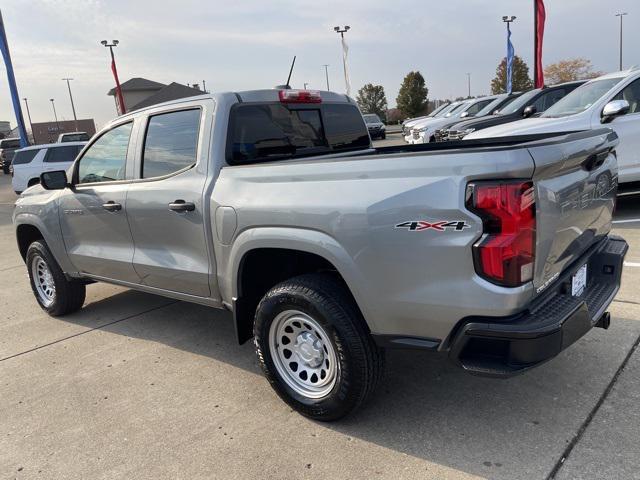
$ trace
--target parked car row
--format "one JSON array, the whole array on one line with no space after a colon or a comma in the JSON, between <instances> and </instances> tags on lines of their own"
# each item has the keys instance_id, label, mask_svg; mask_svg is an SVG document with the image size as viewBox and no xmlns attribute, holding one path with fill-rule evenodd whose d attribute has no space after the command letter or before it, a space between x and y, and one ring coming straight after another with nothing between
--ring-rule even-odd
<instances>
[{"instance_id":1,"label":"parked car row","mask_svg":"<svg viewBox=\"0 0 640 480\"><path fill-rule=\"evenodd\" d=\"M424 117L410 121L405 124L404 138L407 143L415 144L455 140L460 140L466 135L479 129L527 118L543 112L573 90L582 85L586 81L576 81L528 91L523 93L504 94L465 100L452 103L449 110L444 110L432 116Z\"/></svg>"},{"instance_id":2,"label":"parked car row","mask_svg":"<svg viewBox=\"0 0 640 480\"><path fill-rule=\"evenodd\" d=\"M605 126L614 130L620 139L620 143L616 150L619 171L618 180L624 190L630 189L634 192L640 184L640 69L624 71L608 74L589 81L555 103L540 116L472 132L464 140L475 140L487 138L536 134L550 134L562 132L596 129ZM457 124L456 129L462 128Z\"/></svg>"}]
</instances>

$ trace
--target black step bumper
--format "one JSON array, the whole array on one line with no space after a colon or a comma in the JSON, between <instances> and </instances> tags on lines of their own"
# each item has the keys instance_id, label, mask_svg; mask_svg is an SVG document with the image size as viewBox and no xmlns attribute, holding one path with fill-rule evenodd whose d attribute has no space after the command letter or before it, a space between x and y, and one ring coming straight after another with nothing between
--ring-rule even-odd
<instances>
[{"instance_id":1,"label":"black step bumper","mask_svg":"<svg viewBox=\"0 0 640 480\"><path fill-rule=\"evenodd\" d=\"M537 366L554 357L575 342L595 326L608 328L609 318L607 309L619 290L624 259L628 249L626 241L619 237L609 236L590 249L525 311L507 318L487 318L477 317L464 320L458 327L450 343L449 356L457 364L470 373L479 375L497 377L509 377ZM586 262L588 285L578 298L571 295L571 277Z\"/></svg>"}]
</instances>

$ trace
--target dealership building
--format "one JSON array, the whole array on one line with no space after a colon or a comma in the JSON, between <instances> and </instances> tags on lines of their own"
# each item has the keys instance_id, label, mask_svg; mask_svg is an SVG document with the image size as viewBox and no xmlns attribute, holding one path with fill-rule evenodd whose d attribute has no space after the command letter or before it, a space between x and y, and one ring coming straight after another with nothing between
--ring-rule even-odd
<instances>
[{"instance_id":1,"label":"dealership building","mask_svg":"<svg viewBox=\"0 0 640 480\"><path fill-rule=\"evenodd\" d=\"M57 142L58 136L63 133L68 133L77 131L86 132L89 136L93 136L96 132L95 123L93 119L78 119L77 122L75 120L52 122L48 122L32 123L32 130L33 140L35 144L44 144Z\"/></svg>"}]
</instances>

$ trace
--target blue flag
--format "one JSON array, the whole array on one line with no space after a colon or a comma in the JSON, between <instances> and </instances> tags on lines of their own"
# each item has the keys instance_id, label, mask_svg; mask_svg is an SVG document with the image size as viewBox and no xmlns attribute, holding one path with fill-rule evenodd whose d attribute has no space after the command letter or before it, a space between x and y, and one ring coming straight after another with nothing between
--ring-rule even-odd
<instances>
[{"instance_id":1,"label":"blue flag","mask_svg":"<svg viewBox=\"0 0 640 480\"><path fill-rule=\"evenodd\" d=\"M512 94L512 82L513 68L513 64L515 53L514 47L511 41L511 32L509 23L507 23L508 38L507 39L507 84L506 88L507 94Z\"/></svg>"},{"instance_id":2,"label":"blue flag","mask_svg":"<svg viewBox=\"0 0 640 480\"><path fill-rule=\"evenodd\" d=\"M4 59L7 74L7 78L10 90L14 110L18 126L20 138L20 144L21 148L29 146L28 139L22 114L21 106L14 75L10 54L1 12L0 13L0 50Z\"/></svg>"}]
</instances>

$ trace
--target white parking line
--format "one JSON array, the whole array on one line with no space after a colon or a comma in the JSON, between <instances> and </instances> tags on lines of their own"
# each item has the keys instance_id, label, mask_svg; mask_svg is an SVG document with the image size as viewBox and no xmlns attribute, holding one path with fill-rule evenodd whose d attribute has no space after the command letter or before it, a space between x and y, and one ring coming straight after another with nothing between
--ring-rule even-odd
<instances>
[{"instance_id":1,"label":"white parking line","mask_svg":"<svg viewBox=\"0 0 640 480\"><path fill-rule=\"evenodd\" d=\"M636 262L624 262L624 266L629 267L640 267L640 263Z\"/></svg>"},{"instance_id":2,"label":"white parking line","mask_svg":"<svg viewBox=\"0 0 640 480\"><path fill-rule=\"evenodd\" d=\"M625 220L617 220L612 222L613 224L617 224L634 223L640 223L640 219L629 219Z\"/></svg>"}]
</instances>

